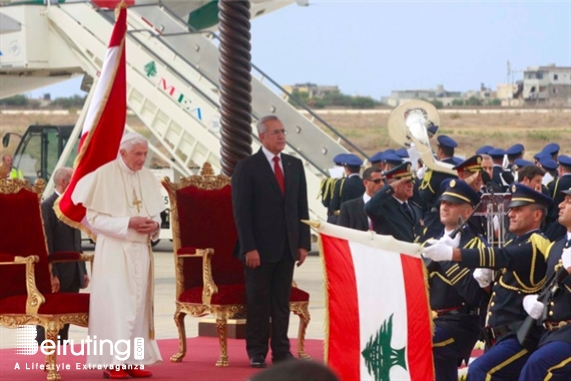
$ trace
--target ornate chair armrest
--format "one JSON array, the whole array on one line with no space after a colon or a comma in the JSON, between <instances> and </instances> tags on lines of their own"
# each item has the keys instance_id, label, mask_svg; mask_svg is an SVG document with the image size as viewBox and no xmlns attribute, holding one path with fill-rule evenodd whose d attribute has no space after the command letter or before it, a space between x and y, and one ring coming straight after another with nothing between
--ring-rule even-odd
<instances>
[{"instance_id":1,"label":"ornate chair armrest","mask_svg":"<svg viewBox=\"0 0 571 381\"><path fill-rule=\"evenodd\" d=\"M25 257L17 256L13 256L13 261L7 261L11 255L7 254L0 254L0 265L5 265L24 264L26 267L26 285L27 291L26 310L26 314L37 314L40 306L45 302L45 298L39 291L35 283L35 277L34 264L39 261L39 256L35 255Z\"/></svg>"},{"instance_id":2,"label":"ornate chair armrest","mask_svg":"<svg viewBox=\"0 0 571 381\"><path fill-rule=\"evenodd\" d=\"M82 261L89 262L93 260L93 255L89 254L84 254L77 252L57 252L49 255L48 258L49 263L60 262L69 262Z\"/></svg>"},{"instance_id":3,"label":"ornate chair armrest","mask_svg":"<svg viewBox=\"0 0 571 381\"><path fill-rule=\"evenodd\" d=\"M209 248L204 250L203 259L202 273L203 277L203 287L202 300L203 304L210 305L212 296L219 291L213 279L212 274L212 269L211 258L214 254L214 249Z\"/></svg>"}]
</instances>

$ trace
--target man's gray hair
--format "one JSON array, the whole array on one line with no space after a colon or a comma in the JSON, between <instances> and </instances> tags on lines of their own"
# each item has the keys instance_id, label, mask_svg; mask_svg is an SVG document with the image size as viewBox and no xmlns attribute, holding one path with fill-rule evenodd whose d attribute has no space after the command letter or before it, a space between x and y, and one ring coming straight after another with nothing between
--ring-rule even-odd
<instances>
[{"instance_id":1,"label":"man's gray hair","mask_svg":"<svg viewBox=\"0 0 571 381\"><path fill-rule=\"evenodd\" d=\"M145 144L143 145L148 146L148 140L143 136L139 134L136 135L138 136L134 136L131 138L123 140L120 145L119 150L124 150L129 151L135 146L141 144Z\"/></svg>"},{"instance_id":2,"label":"man's gray hair","mask_svg":"<svg viewBox=\"0 0 571 381\"><path fill-rule=\"evenodd\" d=\"M278 120L280 119L277 116L273 115L268 115L259 119L256 125L258 133L259 134L266 132L267 128L266 124L265 124L267 121Z\"/></svg>"},{"instance_id":3,"label":"man's gray hair","mask_svg":"<svg viewBox=\"0 0 571 381\"><path fill-rule=\"evenodd\" d=\"M58 184L61 180L66 179L69 181L71 178L73 169L68 167L62 167L57 169L53 175L54 179L54 184Z\"/></svg>"}]
</instances>

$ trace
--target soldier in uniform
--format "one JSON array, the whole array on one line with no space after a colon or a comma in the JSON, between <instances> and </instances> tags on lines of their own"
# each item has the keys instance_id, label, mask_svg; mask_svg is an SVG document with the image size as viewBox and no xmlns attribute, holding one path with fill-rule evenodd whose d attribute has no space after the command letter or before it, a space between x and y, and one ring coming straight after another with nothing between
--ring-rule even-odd
<instances>
[{"instance_id":1,"label":"soldier in uniform","mask_svg":"<svg viewBox=\"0 0 571 381\"><path fill-rule=\"evenodd\" d=\"M434 170L428 169L419 188L419 198L422 203L422 208L424 212L424 218L423 218L425 229L424 236L426 240L439 234L443 228L438 215L438 202L441 192L440 186L445 179L450 178L455 178L455 176L446 173L432 171ZM453 160L454 150L457 144L453 139L445 135L439 135L437 138L438 143L437 158L440 161L455 165Z\"/></svg>"},{"instance_id":2,"label":"soldier in uniform","mask_svg":"<svg viewBox=\"0 0 571 381\"><path fill-rule=\"evenodd\" d=\"M467 363L473 348L480 335L480 321L479 310L484 304L487 299L487 294L479 285L472 275L473 271L452 261L444 261L428 266L429 274L430 306L433 311L435 330L433 341L433 348L436 376L437 380L458 381L458 367L463 360ZM452 179L440 199L440 218L445 228L440 236L449 235L457 228L459 217L466 220L480 200L480 196L466 182ZM459 233L459 247L469 249L474 248L481 249L487 246L482 238L471 231L466 225Z\"/></svg>"},{"instance_id":3,"label":"soldier in uniform","mask_svg":"<svg viewBox=\"0 0 571 381\"><path fill-rule=\"evenodd\" d=\"M385 164L385 171L390 171L391 169L396 167L402 164L404 161L402 158L395 153L385 152L383 156L383 160Z\"/></svg>"},{"instance_id":4,"label":"soldier in uniform","mask_svg":"<svg viewBox=\"0 0 571 381\"><path fill-rule=\"evenodd\" d=\"M331 220L337 217L334 215L334 211L331 205L331 201L335 192L340 192L340 187L345 178L344 177L340 178L328 177L330 178L323 179L320 186L320 193L322 200L322 205L326 207L327 209L328 222L334 222ZM341 153L336 155L333 160L335 165L341 167L344 165L345 157L348 155L345 153Z\"/></svg>"},{"instance_id":5,"label":"soldier in uniform","mask_svg":"<svg viewBox=\"0 0 571 381\"><path fill-rule=\"evenodd\" d=\"M383 151L379 151L373 155L369 158L369 162L372 168L373 167L380 169L382 171L386 170L385 169L384 156L383 157L384 153Z\"/></svg>"},{"instance_id":6,"label":"soldier in uniform","mask_svg":"<svg viewBox=\"0 0 571 381\"><path fill-rule=\"evenodd\" d=\"M513 173L513 167L515 164L515 160L523 158L523 155L525 151L525 149L523 145L519 143L513 145L506 150L506 154L508 158L508 162L507 169L511 170Z\"/></svg>"},{"instance_id":7,"label":"soldier in uniform","mask_svg":"<svg viewBox=\"0 0 571 381\"><path fill-rule=\"evenodd\" d=\"M458 172L458 178L464 181L476 192L481 195L483 193L482 188L484 184L482 178L483 167L482 166L482 157L479 155L475 155L465 160L453 168ZM471 216L469 223L471 230L475 233L485 237L487 228L487 222L485 216Z\"/></svg>"},{"instance_id":8,"label":"soldier in uniform","mask_svg":"<svg viewBox=\"0 0 571 381\"><path fill-rule=\"evenodd\" d=\"M374 230L377 234L390 235L399 240L413 243L420 233L421 227L421 210L416 204L408 202L413 194L413 180L414 176L411 170L411 162L406 162L385 173L386 185L373 196L370 201L365 204L365 211L371 220Z\"/></svg>"},{"instance_id":9,"label":"soldier in uniform","mask_svg":"<svg viewBox=\"0 0 571 381\"><path fill-rule=\"evenodd\" d=\"M343 167L344 165L346 177L345 180L339 183L339 185L335 184L334 190L330 205L332 212L331 221L328 217L328 222L337 223L341 205L343 202L357 198L362 196L365 190L362 180L359 174L361 166L363 162L360 158L353 154L346 154L344 158Z\"/></svg>"},{"instance_id":10,"label":"soldier in uniform","mask_svg":"<svg viewBox=\"0 0 571 381\"><path fill-rule=\"evenodd\" d=\"M514 180L513 176L510 171L506 171L503 167L503 160L505 155L505 151L500 148L495 148L487 153L492 157L493 163L493 169L492 182L496 185L495 189L499 189L500 192L506 192L509 186Z\"/></svg>"},{"instance_id":11,"label":"soldier in uniform","mask_svg":"<svg viewBox=\"0 0 571 381\"><path fill-rule=\"evenodd\" d=\"M510 230L517 238L507 242L503 248L463 249L453 248L456 242L445 236L434 245L424 248L423 255L427 258L437 261L456 261L469 268L485 268L502 270L497 280L493 285L486 325L484 331L489 349L481 356L471 363L468 369L468 380L475 381L495 379L502 380L517 380L521 370L537 343L542 332L541 327L535 327L531 333L529 349L522 347L517 338L517 331L527 316L522 304L524 296L536 293L540 290L545 280L547 254L550 243L541 233L539 228L548 208L552 203L552 199L524 185L516 183L510 187L512 197L509 207ZM492 282L491 271L485 281ZM481 286L486 286L481 277L478 281Z\"/></svg>"},{"instance_id":12,"label":"soldier in uniform","mask_svg":"<svg viewBox=\"0 0 571 381\"><path fill-rule=\"evenodd\" d=\"M571 276L567 276L559 290L546 306L537 300L537 295L529 295L524 298L523 306L530 316L539 320L545 311L546 318L543 324L547 331L541 336L538 348L527 361L520 375L519 381L536 380L571 380ZM560 192L565 197L559 205L560 213L558 221L567 231L565 235L550 247L547 262L547 279L562 266L571 274L571 185L568 189Z\"/></svg>"}]
</instances>

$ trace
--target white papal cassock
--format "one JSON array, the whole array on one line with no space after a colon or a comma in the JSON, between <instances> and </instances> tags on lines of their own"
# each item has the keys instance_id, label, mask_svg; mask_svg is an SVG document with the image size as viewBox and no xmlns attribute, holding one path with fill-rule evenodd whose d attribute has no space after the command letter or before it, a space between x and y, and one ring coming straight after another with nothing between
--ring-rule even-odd
<instances>
[{"instance_id":1,"label":"white papal cassock","mask_svg":"<svg viewBox=\"0 0 571 381\"><path fill-rule=\"evenodd\" d=\"M99 168L79 181L72 196L73 203L81 203L87 208L87 220L97 237L91 283L90 309L88 334L97 346L97 356L93 352L93 343L90 353L87 357L87 364L94 365L128 364L149 365L162 361L158 347L154 338L153 315L153 261L149 238L157 239L160 229L155 232L152 237L138 233L128 227L130 217L139 216L151 218L161 224L160 214L164 206L158 183L153 174L146 167L136 172L129 169L119 155L117 159ZM103 345L103 355L98 352L102 340L110 340L113 345L120 340L128 340L131 352L127 359L121 361L126 349L126 344L119 344L117 348L122 353L110 352L110 344ZM134 342L135 338L142 338L144 345L144 359L135 359Z\"/></svg>"}]
</instances>

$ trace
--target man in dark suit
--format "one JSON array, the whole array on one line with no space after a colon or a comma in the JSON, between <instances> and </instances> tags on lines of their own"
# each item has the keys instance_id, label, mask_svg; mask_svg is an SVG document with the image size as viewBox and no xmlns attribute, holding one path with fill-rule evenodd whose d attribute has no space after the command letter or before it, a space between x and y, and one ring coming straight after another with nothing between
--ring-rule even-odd
<instances>
[{"instance_id":1,"label":"man in dark suit","mask_svg":"<svg viewBox=\"0 0 571 381\"><path fill-rule=\"evenodd\" d=\"M49 254L60 252L81 252L81 235L79 230L71 227L57 218L53 208L54 203L59 196L64 192L68 185L72 176L72 169L63 167L56 170L53 176L54 178L55 191L52 195L42 202L41 206L45 232ZM89 280L86 269L85 262L81 261L73 262L56 263L52 264L52 288L54 292L77 293L79 290L88 286ZM60 341L67 340L68 336L69 324L66 324L59 332ZM42 326L37 326L37 335L36 339L40 343L45 340L45 332Z\"/></svg>"},{"instance_id":2,"label":"man in dark suit","mask_svg":"<svg viewBox=\"0 0 571 381\"><path fill-rule=\"evenodd\" d=\"M371 230L371 223L365 211L365 205L371 198L374 194L384 186L382 172L381 170L375 167L368 167L363 174L363 182L365 189L365 191L362 196L345 202L341 206L339 218L337 225L363 231Z\"/></svg>"},{"instance_id":3,"label":"man in dark suit","mask_svg":"<svg viewBox=\"0 0 571 381\"><path fill-rule=\"evenodd\" d=\"M279 362L293 357L290 351L290 344L287 334L289 322L289 303L295 260L299 267L304 261L310 248L310 237L309 226L300 221L309 219L306 181L302 161L296 158L281 152L286 144L284 125L278 118L272 115L260 119L257 126L262 148L255 154L239 162L232 177L232 194L234 213L239 240L236 254L244 263L247 304L246 347L251 366L258 368L267 366L265 360L268 350L268 341L270 341L273 362Z\"/></svg>"},{"instance_id":4,"label":"man in dark suit","mask_svg":"<svg viewBox=\"0 0 571 381\"><path fill-rule=\"evenodd\" d=\"M413 194L413 180L414 176L411 171L411 162L406 162L385 173L387 184L372 197L370 201L366 203L365 210L372 222L374 231L378 234L390 235L399 240L413 243L420 233L421 210L417 205L409 202Z\"/></svg>"}]
</instances>

